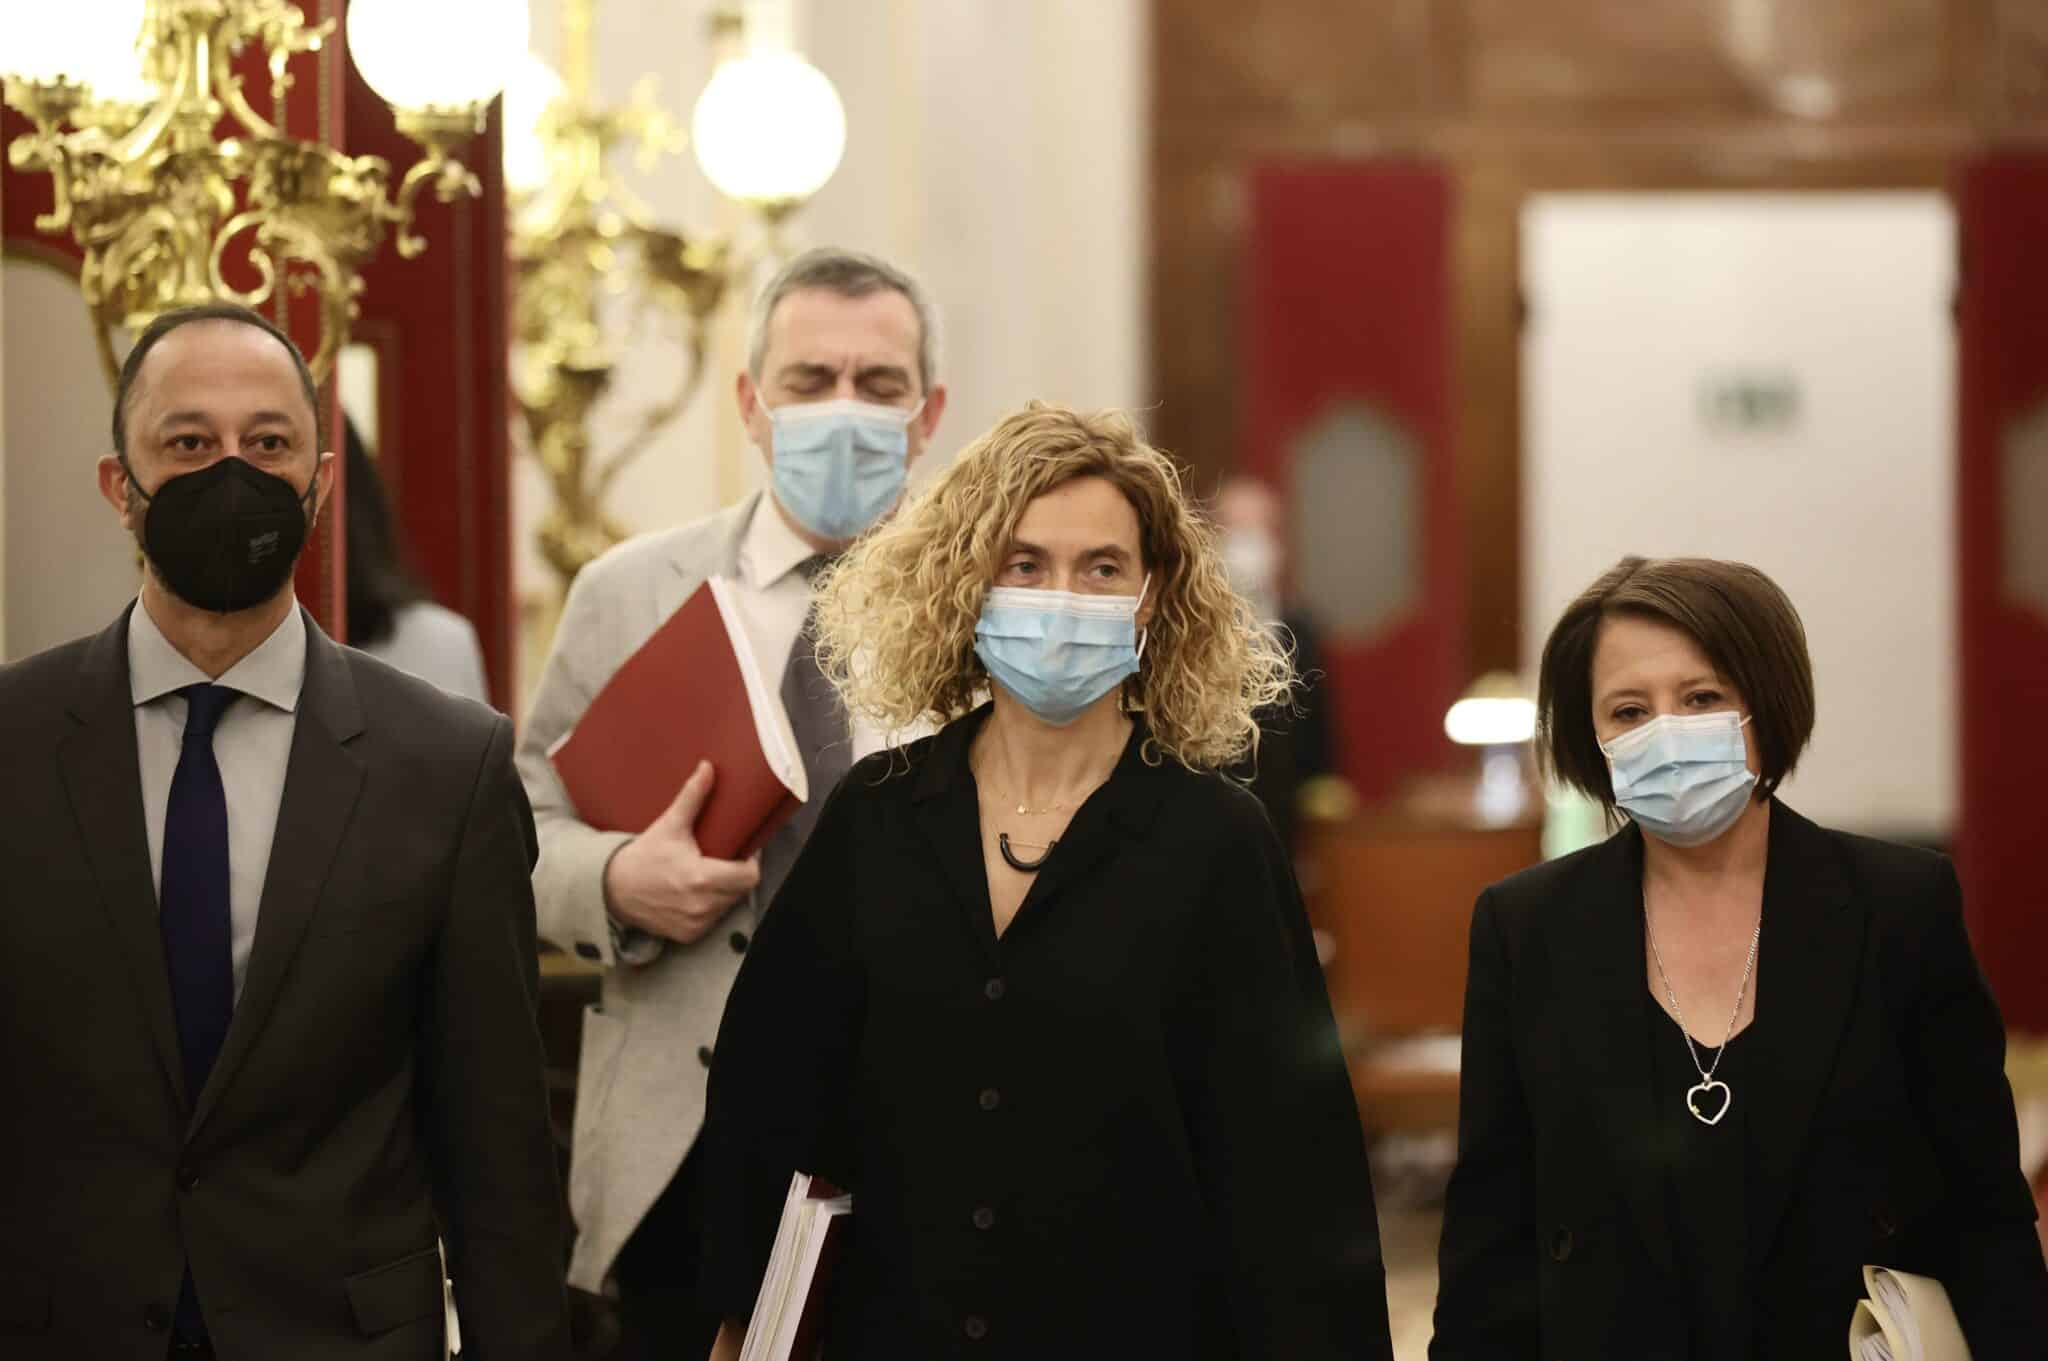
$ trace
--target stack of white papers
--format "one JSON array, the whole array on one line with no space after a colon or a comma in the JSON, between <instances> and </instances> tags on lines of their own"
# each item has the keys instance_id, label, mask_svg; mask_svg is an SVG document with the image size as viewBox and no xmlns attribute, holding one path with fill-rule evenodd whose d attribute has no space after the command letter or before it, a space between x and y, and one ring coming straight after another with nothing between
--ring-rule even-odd
<instances>
[{"instance_id":1,"label":"stack of white papers","mask_svg":"<svg viewBox=\"0 0 2048 1361\"><path fill-rule=\"evenodd\" d=\"M1849 1340L1851 1361L1971 1361L1970 1353L1945 1290L1939 1281L1901 1271L1865 1266L1864 1276L1868 1298L1858 1303L1850 1328Z\"/></svg>"},{"instance_id":2,"label":"stack of white papers","mask_svg":"<svg viewBox=\"0 0 2048 1361\"><path fill-rule=\"evenodd\" d=\"M828 1278L847 1215L851 1215L853 1199L800 1172L794 1175L741 1354L741 1361L810 1361L822 1338Z\"/></svg>"}]
</instances>

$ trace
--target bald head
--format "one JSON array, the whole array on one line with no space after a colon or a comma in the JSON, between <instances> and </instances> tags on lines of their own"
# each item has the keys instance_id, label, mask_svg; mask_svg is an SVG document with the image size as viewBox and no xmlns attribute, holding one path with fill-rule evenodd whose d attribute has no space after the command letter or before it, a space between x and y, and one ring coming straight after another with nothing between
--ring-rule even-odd
<instances>
[{"instance_id":1,"label":"bald head","mask_svg":"<svg viewBox=\"0 0 2048 1361\"><path fill-rule=\"evenodd\" d=\"M114 452L122 457L128 455L129 429L141 389L152 377L151 355L170 337L190 326L245 328L252 332L251 342L260 337L278 349L277 361L288 366L304 405L303 416L309 433L318 425L319 393L303 354L289 336L261 314L238 304L222 302L176 309L159 317L140 335L126 357L116 387L111 430Z\"/></svg>"}]
</instances>

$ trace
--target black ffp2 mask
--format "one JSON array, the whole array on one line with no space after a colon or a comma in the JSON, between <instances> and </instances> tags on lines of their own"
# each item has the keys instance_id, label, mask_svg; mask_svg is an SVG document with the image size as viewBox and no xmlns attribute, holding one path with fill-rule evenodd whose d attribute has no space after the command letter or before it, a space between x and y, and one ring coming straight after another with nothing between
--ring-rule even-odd
<instances>
[{"instance_id":1,"label":"black ffp2 mask","mask_svg":"<svg viewBox=\"0 0 2048 1361\"><path fill-rule=\"evenodd\" d=\"M314 482L302 497L287 480L259 469L239 456L224 456L203 469L169 478L153 494L144 492L123 459L131 487L148 503L142 533L143 550L168 589L187 604L211 612L226 613L248 609L272 599L286 583L309 534Z\"/></svg>"}]
</instances>

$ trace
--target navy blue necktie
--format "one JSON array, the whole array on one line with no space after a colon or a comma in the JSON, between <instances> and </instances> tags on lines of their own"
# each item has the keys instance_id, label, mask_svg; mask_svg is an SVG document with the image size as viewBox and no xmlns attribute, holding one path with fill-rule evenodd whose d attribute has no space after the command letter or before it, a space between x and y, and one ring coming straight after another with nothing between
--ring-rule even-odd
<instances>
[{"instance_id":1,"label":"navy blue necktie","mask_svg":"<svg viewBox=\"0 0 2048 1361\"><path fill-rule=\"evenodd\" d=\"M182 749L169 792L163 832L160 892L160 922L189 1099L195 1107L226 1035L233 1008L232 939L228 819L224 787L213 749L213 735L222 714L240 695L237 690L200 683L180 690L188 703Z\"/></svg>"},{"instance_id":2,"label":"navy blue necktie","mask_svg":"<svg viewBox=\"0 0 2048 1361\"><path fill-rule=\"evenodd\" d=\"M195 1107L224 1040L234 1010L228 819L223 783L213 749L214 732L223 713L240 696L237 690L199 683L180 690L188 705L180 757L173 778L165 813L160 890L160 923L189 1100ZM198 1341L207 1335L189 1268L181 1284L173 1329L181 1339Z\"/></svg>"}]
</instances>

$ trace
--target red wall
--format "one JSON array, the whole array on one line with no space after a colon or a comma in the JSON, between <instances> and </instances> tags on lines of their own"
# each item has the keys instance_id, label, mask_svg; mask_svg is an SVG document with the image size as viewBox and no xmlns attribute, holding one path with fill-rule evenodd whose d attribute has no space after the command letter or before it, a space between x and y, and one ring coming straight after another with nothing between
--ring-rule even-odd
<instances>
[{"instance_id":1,"label":"red wall","mask_svg":"<svg viewBox=\"0 0 2048 1361\"><path fill-rule=\"evenodd\" d=\"M1346 636L1324 624L1324 655L1342 770L1369 802L1386 797L1410 774L1442 768L1452 754L1442 730L1443 715L1462 690L1463 545L1457 504L1450 404L1451 304L1448 243L1451 197L1445 174L1419 163L1341 162L1266 165L1253 173L1248 271L1248 399L1241 441L1244 468L1284 488L1290 484L1290 450L1304 431L1340 401L1363 400L1404 427L1423 453L1416 481L1419 592L1413 609L1370 636Z\"/></svg>"},{"instance_id":2,"label":"red wall","mask_svg":"<svg viewBox=\"0 0 2048 1361\"><path fill-rule=\"evenodd\" d=\"M499 118L494 104L489 132L461 148L460 157L483 181L483 197L445 204L423 193L418 227L429 243L421 256L404 261L389 244L364 270L366 287L356 339L379 350L380 429L372 434L384 477L415 564L440 602L470 618L482 644L494 702L509 712L515 691L516 618L512 574L505 207ZM350 67L346 95L347 149L353 154L376 154L392 162L394 183L418 157L418 148L396 131L390 110Z\"/></svg>"},{"instance_id":3,"label":"red wall","mask_svg":"<svg viewBox=\"0 0 2048 1361\"><path fill-rule=\"evenodd\" d=\"M2048 1034L2048 881L2041 854L2048 845L2048 665L2048 602L2019 599L2005 573L2009 509L2022 532L2048 537L2048 505L2015 503L2005 475L2005 440L2012 421L2030 412L2048 412L2048 154L2012 152L1988 157L1966 170L1957 189L1961 231L1958 497L1961 801L1956 853L1976 948L2011 1028Z\"/></svg>"}]
</instances>

